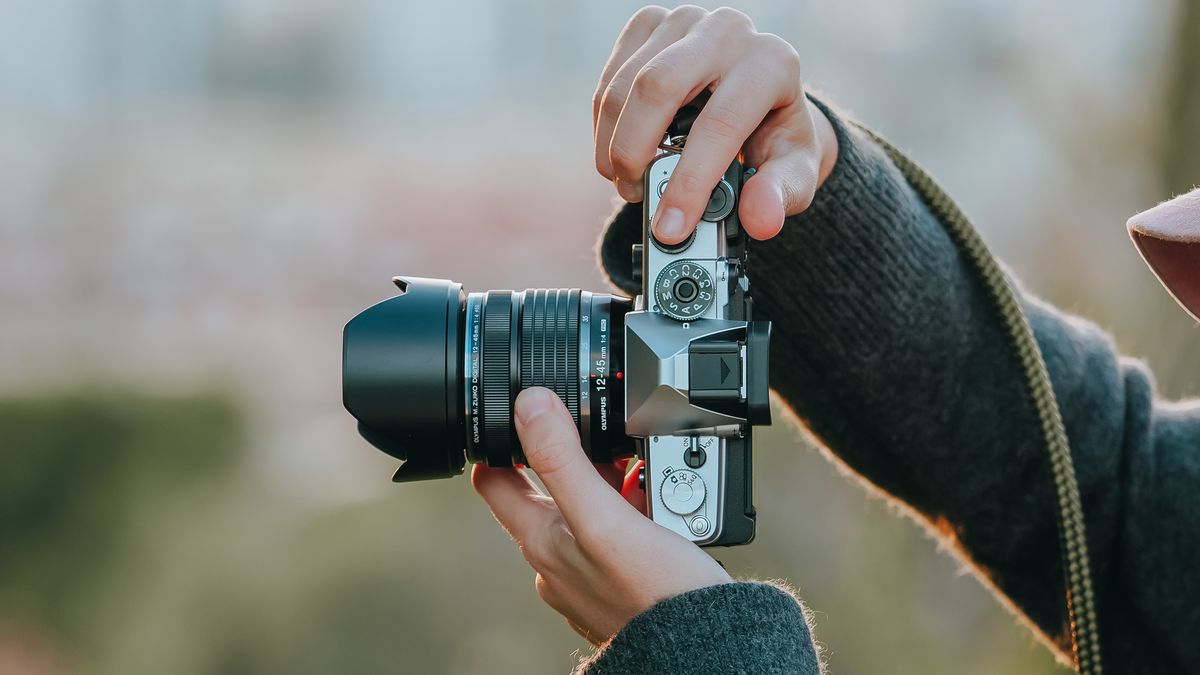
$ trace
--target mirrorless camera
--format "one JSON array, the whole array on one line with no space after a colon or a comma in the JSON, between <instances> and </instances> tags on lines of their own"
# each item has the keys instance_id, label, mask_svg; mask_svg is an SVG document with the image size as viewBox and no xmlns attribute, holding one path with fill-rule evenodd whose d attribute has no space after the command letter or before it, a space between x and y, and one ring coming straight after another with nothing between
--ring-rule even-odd
<instances>
[{"instance_id":1,"label":"mirrorless camera","mask_svg":"<svg viewBox=\"0 0 1200 675\"><path fill-rule=\"evenodd\" d=\"M768 368L770 322L753 320L744 232L739 223L737 206L743 182L753 173L735 160L720 180L692 237L675 246L655 240L650 221L677 164L697 109L689 106L675 118L656 157L645 172L642 244L633 245L633 269L643 288L635 299L572 289L495 290L469 293L452 281L412 277L393 278L401 293L359 313L343 329L343 401L366 441L402 461L392 480L411 481L461 475L467 462L503 467L526 463L513 424L513 401L522 389L539 385L558 393L578 426L582 447L594 463L637 455L649 518L699 545L739 545L754 539L756 516L752 498L752 427L770 423Z\"/></svg>"}]
</instances>

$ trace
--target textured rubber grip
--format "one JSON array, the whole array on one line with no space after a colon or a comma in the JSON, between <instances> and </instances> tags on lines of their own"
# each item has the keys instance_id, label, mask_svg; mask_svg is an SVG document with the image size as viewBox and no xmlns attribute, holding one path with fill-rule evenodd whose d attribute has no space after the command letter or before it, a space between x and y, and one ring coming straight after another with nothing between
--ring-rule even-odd
<instances>
[{"instance_id":1,"label":"textured rubber grip","mask_svg":"<svg viewBox=\"0 0 1200 675\"><path fill-rule=\"evenodd\" d=\"M511 466L512 444L512 426L511 327L514 294L510 291L489 291L486 295L482 318L484 343L481 385L483 393L482 415L484 424L483 442L488 465L494 467Z\"/></svg>"},{"instance_id":2,"label":"textured rubber grip","mask_svg":"<svg viewBox=\"0 0 1200 675\"><path fill-rule=\"evenodd\" d=\"M562 399L577 425L580 419L580 398L578 373L580 316L580 291L576 289L538 289L526 291L521 315L520 385L522 389L535 386L550 388Z\"/></svg>"}]
</instances>

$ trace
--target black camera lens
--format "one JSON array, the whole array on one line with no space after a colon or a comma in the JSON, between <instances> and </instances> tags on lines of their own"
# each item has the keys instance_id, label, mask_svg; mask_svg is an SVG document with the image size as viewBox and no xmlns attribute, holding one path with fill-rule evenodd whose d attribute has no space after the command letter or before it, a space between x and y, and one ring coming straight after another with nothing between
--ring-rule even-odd
<instances>
[{"instance_id":1,"label":"black camera lens","mask_svg":"<svg viewBox=\"0 0 1200 675\"><path fill-rule=\"evenodd\" d=\"M377 448L404 461L394 477L398 482L459 475L467 462L501 466L526 463L513 424L513 403L520 390L534 386L549 387L563 400L579 428L582 446L595 463L633 454L632 442L624 433L623 343L625 314L631 308L629 299L572 289L538 289L464 294L460 284L442 280L396 277L401 294L363 311L345 326L343 352L343 396L345 408L359 420L359 432Z\"/></svg>"}]
</instances>

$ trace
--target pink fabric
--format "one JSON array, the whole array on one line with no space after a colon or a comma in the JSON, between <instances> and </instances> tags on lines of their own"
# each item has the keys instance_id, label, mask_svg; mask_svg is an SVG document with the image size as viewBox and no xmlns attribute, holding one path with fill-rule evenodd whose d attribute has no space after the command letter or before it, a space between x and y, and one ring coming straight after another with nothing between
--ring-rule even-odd
<instances>
[{"instance_id":1,"label":"pink fabric","mask_svg":"<svg viewBox=\"0 0 1200 675\"><path fill-rule=\"evenodd\" d=\"M1184 308L1195 318L1200 321L1200 188L1133 216L1127 223L1131 238L1143 257L1160 280Z\"/></svg>"}]
</instances>

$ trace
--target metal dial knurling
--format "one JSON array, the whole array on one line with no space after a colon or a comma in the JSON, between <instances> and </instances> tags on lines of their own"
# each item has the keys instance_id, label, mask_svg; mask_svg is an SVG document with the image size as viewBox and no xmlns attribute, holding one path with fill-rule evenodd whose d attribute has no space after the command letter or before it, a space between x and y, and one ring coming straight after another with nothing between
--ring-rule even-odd
<instances>
[{"instance_id":1,"label":"metal dial knurling","mask_svg":"<svg viewBox=\"0 0 1200 675\"><path fill-rule=\"evenodd\" d=\"M698 263L687 260L679 260L664 267L656 279L654 292L657 307L666 315L681 321L691 321L703 315L712 306L715 296L711 273ZM698 290L696 297L692 302L684 303L674 296L675 283L684 278L690 278L696 283Z\"/></svg>"}]
</instances>

